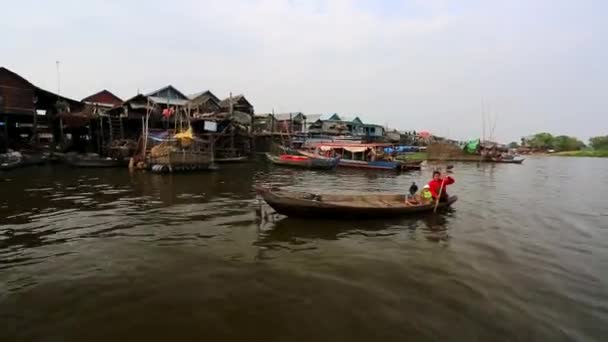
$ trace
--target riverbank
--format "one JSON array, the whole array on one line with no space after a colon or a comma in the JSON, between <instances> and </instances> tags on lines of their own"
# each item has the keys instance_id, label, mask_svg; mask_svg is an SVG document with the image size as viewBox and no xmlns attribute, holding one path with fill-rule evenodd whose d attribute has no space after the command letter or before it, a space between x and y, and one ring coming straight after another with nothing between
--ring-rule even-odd
<instances>
[{"instance_id":1,"label":"riverbank","mask_svg":"<svg viewBox=\"0 0 608 342\"><path fill-rule=\"evenodd\" d=\"M604 158L608 158L608 150L583 150L579 151L569 151L559 152L547 155L553 156L557 156L578 157L589 157Z\"/></svg>"}]
</instances>

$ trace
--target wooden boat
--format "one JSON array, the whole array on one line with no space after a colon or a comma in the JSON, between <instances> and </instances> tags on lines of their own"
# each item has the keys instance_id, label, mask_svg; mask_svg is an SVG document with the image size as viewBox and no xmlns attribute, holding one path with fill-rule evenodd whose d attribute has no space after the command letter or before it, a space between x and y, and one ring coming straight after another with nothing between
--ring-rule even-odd
<instances>
[{"instance_id":1,"label":"wooden boat","mask_svg":"<svg viewBox=\"0 0 608 342\"><path fill-rule=\"evenodd\" d=\"M269 161L276 165L285 166L305 168L312 169L327 169L325 170L334 169L338 164L339 158L313 157L298 155L281 155L277 156L267 153L266 154Z\"/></svg>"},{"instance_id":2,"label":"wooden boat","mask_svg":"<svg viewBox=\"0 0 608 342\"><path fill-rule=\"evenodd\" d=\"M264 188L257 188L258 192L269 205L278 213L288 216L314 218L328 218L344 220L359 218L383 218L430 212L434 212L435 202L423 204L411 204L406 202L404 194L370 194L352 195L318 194L280 190L276 191ZM457 201L457 196L450 196L447 202L439 203L438 209L445 209Z\"/></svg>"},{"instance_id":3,"label":"wooden boat","mask_svg":"<svg viewBox=\"0 0 608 342\"><path fill-rule=\"evenodd\" d=\"M109 158L93 157L83 157L80 156L76 157L66 158L65 160L67 164L73 167L84 168L102 168L121 167L125 166L129 163L127 161Z\"/></svg>"},{"instance_id":4,"label":"wooden boat","mask_svg":"<svg viewBox=\"0 0 608 342\"><path fill-rule=\"evenodd\" d=\"M48 158L41 154L24 154L18 158L11 158L7 160L0 162L0 170L10 170L23 167L30 166L36 166L45 164L48 160Z\"/></svg>"},{"instance_id":5,"label":"wooden boat","mask_svg":"<svg viewBox=\"0 0 608 342\"><path fill-rule=\"evenodd\" d=\"M407 162L389 161L380 160L372 161L365 161L355 160L341 159L339 163L339 167L346 167L367 169L388 170L406 171L413 170L420 170L422 161L411 161Z\"/></svg>"},{"instance_id":6,"label":"wooden boat","mask_svg":"<svg viewBox=\"0 0 608 342\"><path fill-rule=\"evenodd\" d=\"M496 163L518 164L522 164L525 159L523 158L493 158L486 160L487 162Z\"/></svg>"},{"instance_id":7,"label":"wooden boat","mask_svg":"<svg viewBox=\"0 0 608 342\"><path fill-rule=\"evenodd\" d=\"M14 169L20 167L22 163L21 160L10 160L12 161L8 161L0 163L0 170L5 171Z\"/></svg>"},{"instance_id":8,"label":"wooden boat","mask_svg":"<svg viewBox=\"0 0 608 342\"><path fill-rule=\"evenodd\" d=\"M331 155L339 155L341 157L338 167L344 167L365 169L384 170L399 171L420 170L422 161L404 161L390 160L390 158L383 159L387 154L386 149L394 150L394 145L382 143L358 144L351 143L349 144L325 143L316 145L309 146L310 151L297 151L301 154L309 157L318 155L321 151L325 151ZM367 152L373 152L373 156L369 157ZM314 154L312 151L314 148Z\"/></svg>"},{"instance_id":9,"label":"wooden boat","mask_svg":"<svg viewBox=\"0 0 608 342\"><path fill-rule=\"evenodd\" d=\"M340 159L338 166L341 167L348 167L353 168L368 169L400 171L421 170L421 165L422 161L382 161L384 160L369 161L346 159ZM304 151L303 151L298 151L298 153L304 156L311 157L321 157L313 153Z\"/></svg>"}]
</instances>

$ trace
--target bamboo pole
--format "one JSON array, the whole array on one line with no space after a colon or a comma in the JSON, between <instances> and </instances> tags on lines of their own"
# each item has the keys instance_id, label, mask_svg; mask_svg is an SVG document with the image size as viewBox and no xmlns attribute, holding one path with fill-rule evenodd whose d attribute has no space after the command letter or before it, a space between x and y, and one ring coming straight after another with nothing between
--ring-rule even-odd
<instances>
[{"instance_id":1,"label":"bamboo pole","mask_svg":"<svg viewBox=\"0 0 608 342\"><path fill-rule=\"evenodd\" d=\"M433 213L436 213L440 200L440 199L442 195L445 182L445 177L444 177L441 184L440 190L438 196L437 200L436 198L436 202Z\"/></svg>"},{"instance_id":2,"label":"bamboo pole","mask_svg":"<svg viewBox=\"0 0 608 342\"><path fill-rule=\"evenodd\" d=\"M149 98L147 99L146 114L146 118L142 117L142 122L143 126L142 135L144 139L143 144L142 158L144 162L146 157L147 149L148 134L149 128L150 104Z\"/></svg>"}]
</instances>

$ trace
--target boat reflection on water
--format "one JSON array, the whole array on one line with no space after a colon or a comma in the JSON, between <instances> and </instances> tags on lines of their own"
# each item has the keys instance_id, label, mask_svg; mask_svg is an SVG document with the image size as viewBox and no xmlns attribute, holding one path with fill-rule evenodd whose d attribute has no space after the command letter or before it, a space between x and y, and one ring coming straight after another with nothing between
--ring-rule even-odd
<instances>
[{"instance_id":1,"label":"boat reflection on water","mask_svg":"<svg viewBox=\"0 0 608 342\"><path fill-rule=\"evenodd\" d=\"M258 245L278 243L285 243L295 245L301 244L300 240L337 240L358 235L366 237L377 237L399 235L405 234L408 238L415 240L422 236L428 241L437 242L447 242L449 238L449 228L450 220L456 213L456 209L450 208L440 214L427 213L411 217L353 221L318 219L312 218L308 219L287 217L276 213L266 204L261 204L256 210L256 221L258 225L259 233Z\"/></svg>"}]
</instances>

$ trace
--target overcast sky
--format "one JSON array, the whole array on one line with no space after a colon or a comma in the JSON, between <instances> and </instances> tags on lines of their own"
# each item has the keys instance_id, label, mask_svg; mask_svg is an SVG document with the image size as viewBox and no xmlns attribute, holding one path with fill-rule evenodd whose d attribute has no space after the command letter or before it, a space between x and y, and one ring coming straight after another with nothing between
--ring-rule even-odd
<instances>
[{"instance_id":1,"label":"overcast sky","mask_svg":"<svg viewBox=\"0 0 608 342\"><path fill-rule=\"evenodd\" d=\"M0 0L2 15L0 22L0 64L22 75L35 84L53 91L57 91L56 60L60 61L61 95L79 99L105 88L124 98L171 84L187 94L209 89L220 97L243 92L259 113L297 111L308 113L340 113L351 116L358 115L362 120L405 130L424 130L461 139L479 137L482 132L482 102L495 121L494 138L507 142L538 131L575 135L585 140L590 136L608 133L608 1L520 0L470 0L458 1L436 0L332 0L104 1L16 1Z\"/></svg>"}]
</instances>

